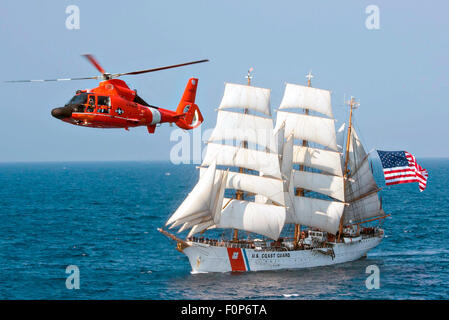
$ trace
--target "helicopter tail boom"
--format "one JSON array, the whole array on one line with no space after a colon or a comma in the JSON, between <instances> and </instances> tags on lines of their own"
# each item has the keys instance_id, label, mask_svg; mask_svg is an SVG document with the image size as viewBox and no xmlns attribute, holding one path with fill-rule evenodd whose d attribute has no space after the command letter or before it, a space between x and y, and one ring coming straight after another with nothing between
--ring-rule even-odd
<instances>
[{"instance_id":1,"label":"helicopter tail boom","mask_svg":"<svg viewBox=\"0 0 449 320\"><path fill-rule=\"evenodd\" d=\"M196 78L190 78L188 82L185 89L182 97L180 101L176 110L177 115L178 114L182 114L186 112L184 109L186 105L191 104L195 102L196 92L197 91L198 79Z\"/></svg>"}]
</instances>

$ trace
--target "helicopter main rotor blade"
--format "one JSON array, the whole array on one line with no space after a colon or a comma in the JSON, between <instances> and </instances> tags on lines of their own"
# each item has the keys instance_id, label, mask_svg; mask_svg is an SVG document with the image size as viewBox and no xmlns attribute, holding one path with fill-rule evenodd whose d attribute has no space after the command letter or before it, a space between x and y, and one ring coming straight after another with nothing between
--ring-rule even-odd
<instances>
[{"instance_id":1,"label":"helicopter main rotor blade","mask_svg":"<svg viewBox=\"0 0 449 320\"><path fill-rule=\"evenodd\" d=\"M207 59L203 59L205 60L201 60L190 62L174 65L173 65L162 67L151 69L142 70L133 72L121 73L113 74L110 76L114 78L119 77L125 75L135 75L152 72L168 69L180 67L189 65L194 64L206 62L210 61Z\"/></svg>"},{"instance_id":2,"label":"helicopter main rotor blade","mask_svg":"<svg viewBox=\"0 0 449 320\"><path fill-rule=\"evenodd\" d=\"M60 81L83 80L87 80L91 79L98 80L107 80L125 75L135 75L152 72L174 68L195 64L200 63L207 62L210 60L206 59L179 64L150 69L142 70L133 72L110 74L105 72L105 71L97 61L91 54L82 55L91 62L103 75L99 76L74 78L45 79L27 80L15 80L3 81L5 82L12 83L35 82L49 82Z\"/></svg>"},{"instance_id":3,"label":"helicopter main rotor blade","mask_svg":"<svg viewBox=\"0 0 449 320\"><path fill-rule=\"evenodd\" d=\"M84 54L83 56L91 62L94 66L101 74L105 74L106 73L105 71L94 57L93 55L89 54Z\"/></svg>"},{"instance_id":4,"label":"helicopter main rotor blade","mask_svg":"<svg viewBox=\"0 0 449 320\"><path fill-rule=\"evenodd\" d=\"M12 80L4 81L5 82L10 83L14 83L33 82L48 82L53 81L51 82L58 81L63 81L80 80L84 80L93 79L97 80L102 79L102 76L95 76L93 77L74 78L69 78L51 79L44 79L26 80Z\"/></svg>"}]
</instances>

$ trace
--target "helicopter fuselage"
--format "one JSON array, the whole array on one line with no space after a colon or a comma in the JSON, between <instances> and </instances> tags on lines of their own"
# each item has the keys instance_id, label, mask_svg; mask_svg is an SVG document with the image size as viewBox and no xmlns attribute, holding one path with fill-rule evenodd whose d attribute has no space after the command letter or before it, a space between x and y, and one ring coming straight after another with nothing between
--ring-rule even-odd
<instances>
[{"instance_id":1,"label":"helicopter fuselage","mask_svg":"<svg viewBox=\"0 0 449 320\"><path fill-rule=\"evenodd\" d=\"M193 122L195 115L191 116L190 122L184 123L190 106L193 105L198 109L194 103L194 98L196 91L197 79L190 79L186 89L191 96L193 92L193 101L187 102L182 100L176 111L164 109L149 105L141 98L137 95L136 91L130 89L124 81L117 79L106 80L101 82L98 87L90 90L78 90L76 95L64 107L52 109L52 116L68 123L80 126L99 128L122 128L127 129L131 127L143 126L147 126L149 133L153 133L157 124L162 123L175 123L179 126L186 129L191 129L197 125ZM200 124L203 118L197 119ZM196 115L200 116L199 109ZM190 96L188 99L192 100Z\"/></svg>"}]
</instances>

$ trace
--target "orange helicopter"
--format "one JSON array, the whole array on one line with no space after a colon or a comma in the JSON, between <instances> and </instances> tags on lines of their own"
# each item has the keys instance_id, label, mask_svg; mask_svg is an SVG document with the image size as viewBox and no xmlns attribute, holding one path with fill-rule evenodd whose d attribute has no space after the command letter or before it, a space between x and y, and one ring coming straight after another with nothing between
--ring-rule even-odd
<instances>
[{"instance_id":1,"label":"orange helicopter","mask_svg":"<svg viewBox=\"0 0 449 320\"><path fill-rule=\"evenodd\" d=\"M136 75L210 61L207 59L162 67L132 72L111 74L106 72L92 55L84 55L102 75L92 77L59 79L37 80L14 80L5 82L34 82L80 80L93 79L102 80L98 87L88 90L77 90L75 96L63 107L54 108L51 112L52 116L65 122L75 125L98 128L123 128L127 130L131 127L146 126L150 134L154 133L157 124L164 123L174 123L180 128L189 130L198 127L203 121L203 117L195 101L198 79L194 78L189 79L182 97L175 111L165 109L150 105L137 95L136 90L131 90L124 81L115 78L126 75Z\"/></svg>"}]
</instances>

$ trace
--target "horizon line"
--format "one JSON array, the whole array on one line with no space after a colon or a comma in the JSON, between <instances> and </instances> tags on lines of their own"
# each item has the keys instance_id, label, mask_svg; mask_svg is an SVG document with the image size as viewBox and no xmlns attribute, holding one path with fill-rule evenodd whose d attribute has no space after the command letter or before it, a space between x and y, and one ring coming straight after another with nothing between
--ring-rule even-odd
<instances>
[{"instance_id":1,"label":"horizon line","mask_svg":"<svg viewBox=\"0 0 449 320\"><path fill-rule=\"evenodd\" d=\"M0 159L0 164L17 164L48 163L91 163L96 162L100 163L111 162L146 162L153 163L151 162L157 163L155 162L171 163L171 160L151 160L146 160L29 160L7 161L1 161ZM449 160L449 156L429 156L425 157L415 157L421 159L429 159L442 160L446 159ZM176 165L198 165L194 163L181 163L179 164L173 164Z\"/></svg>"}]
</instances>

